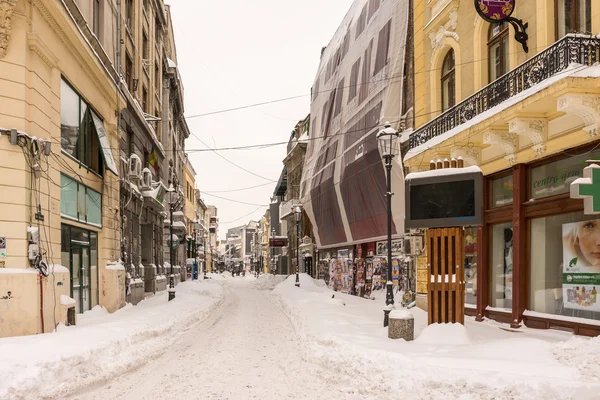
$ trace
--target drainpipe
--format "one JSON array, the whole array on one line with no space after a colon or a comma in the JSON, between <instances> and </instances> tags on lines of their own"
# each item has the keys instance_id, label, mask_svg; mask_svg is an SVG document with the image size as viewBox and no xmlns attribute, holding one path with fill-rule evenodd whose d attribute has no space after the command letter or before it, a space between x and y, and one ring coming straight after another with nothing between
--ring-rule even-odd
<instances>
[{"instance_id":1,"label":"drainpipe","mask_svg":"<svg viewBox=\"0 0 600 400\"><path fill-rule=\"evenodd\" d=\"M40 310L41 324L42 334L45 333L44 321L43 304L43 282L42 275L43 274L39 273L40 291Z\"/></svg>"}]
</instances>

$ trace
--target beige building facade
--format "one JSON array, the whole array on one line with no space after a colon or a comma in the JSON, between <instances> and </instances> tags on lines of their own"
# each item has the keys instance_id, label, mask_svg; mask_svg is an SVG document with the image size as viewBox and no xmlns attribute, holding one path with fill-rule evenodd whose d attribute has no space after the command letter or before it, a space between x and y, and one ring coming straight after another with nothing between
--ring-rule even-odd
<instances>
[{"instance_id":1,"label":"beige building facade","mask_svg":"<svg viewBox=\"0 0 600 400\"><path fill-rule=\"evenodd\" d=\"M115 46L105 46L106 51L99 52L99 43L115 43L111 20L116 16L110 7L94 11L105 16L103 26L89 26L83 21L77 22L70 8L92 9L92 1L65 2L1 0L0 5L0 169L1 210L0 223L0 337L51 332L58 323L76 323L75 315L99 304L113 312L125 304L125 270L117 261L120 255L119 192L119 173L117 159L119 140L117 124L118 111L124 104L124 98L116 86L116 72L108 62L115 57ZM93 44L83 36L96 28L104 34ZM49 265L47 278L32 265L44 270L44 263Z\"/></svg>"}]
</instances>

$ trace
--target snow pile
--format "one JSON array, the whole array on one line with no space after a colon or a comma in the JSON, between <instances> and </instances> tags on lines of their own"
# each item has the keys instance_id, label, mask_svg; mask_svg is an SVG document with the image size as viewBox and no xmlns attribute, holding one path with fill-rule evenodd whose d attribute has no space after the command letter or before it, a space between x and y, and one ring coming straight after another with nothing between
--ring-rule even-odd
<instances>
[{"instance_id":1,"label":"snow pile","mask_svg":"<svg viewBox=\"0 0 600 400\"><path fill-rule=\"evenodd\" d=\"M595 399L600 388L600 338L590 340L564 332L535 330L524 327L514 332L496 321L476 322L468 316L464 324L439 324L427 326L427 313L417 308L409 310L414 317L415 341L409 342L387 339L387 329L382 326L386 299L367 300L333 291L317 285L307 275L301 275L301 288L294 287L295 277L291 276L275 288L272 293L292 320L297 334L303 342L305 357L314 360L318 368L337 371L339 376L354 376L349 394L362 398L393 399L402 398L402 393L410 393L412 398L435 399L458 398L467 399L526 398L563 399L568 398ZM397 310L403 310L399 304L400 298L395 297Z\"/></svg>"},{"instance_id":2,"label":"snow pile","mask_svg":"<svg viewBox=\"0 0 600 400\"><path fill-rule=\"evenodd\" d=\"M264 274L259 276L254 285L256 289L265 290L271 290L275 288L279 284L287 279L287 275L282 275Z\"/></svg>"},{"instance_id":3,"label":"snow pile","mask_svg":"<svg viewBox=\"0 0 600 400\"><path fill-rule=\"evenodd\" d=\"M205 318L208 314L223 298L222 285L205 280L183 283L177 286L176 298L169 303L166 293L144 300L136 306L129 305L109 315L104 308L98 307L77 317L77 326L69 327L59 326L57 333L32 336L5 338L0 338L0 399L7 400L29 398L64 398L75 389L110 378L137 366L167 349L181 334L195 323Z\"/></svg>"}]
</instances>

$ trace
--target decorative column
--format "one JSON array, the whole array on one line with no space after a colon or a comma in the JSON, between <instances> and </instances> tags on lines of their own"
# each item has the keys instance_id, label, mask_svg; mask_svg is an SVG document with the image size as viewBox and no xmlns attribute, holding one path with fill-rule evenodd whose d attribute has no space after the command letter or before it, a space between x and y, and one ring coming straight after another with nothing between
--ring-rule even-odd
<instances>
[{"instance_id":1,"label":"decorative column","mask_svg":"<svg viewBox=\"0 0 600 400\"><path fill-rule=\"evenodd\" d=\"M16 4L16 0L0 0L0 60L6 56L10 42L11 36L11 21L13 10Z\"/></svg>"}]
</instances>

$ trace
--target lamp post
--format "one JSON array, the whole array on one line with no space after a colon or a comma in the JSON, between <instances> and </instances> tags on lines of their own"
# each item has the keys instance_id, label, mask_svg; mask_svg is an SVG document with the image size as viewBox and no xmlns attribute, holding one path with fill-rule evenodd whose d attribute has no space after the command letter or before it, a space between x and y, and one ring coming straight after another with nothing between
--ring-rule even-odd
<instances>
[{"instance_id":1,"label":"lamp post","mask_svg":"<svg viewBox=\"0 0 600 400\"><path fill-rule=\"evenodd\" d=\"M193 239L194 244L193 247L195 263L195 271L192 271L192 280L197 280L199 275L198 253L198 248L199 240L198 236L199 226L200 225L197 219L193 221L194 231L194 241Z\"/></svg>"},{"instance_id":2,"label":"lamp post","mask_svg":"<svg viewBox=\"0 0 600 400\"><path fill-rule=\"evenodd\" d=\"M272 237L271 250L271 274L275 275L276 271L276 268L274 254L275 234L276 232L275 227L272 227L272 232L271 239ZM275 272L275 273L273 272L274 270Z\"/></svg>"},{"instance_id":3,"label":"lamp post","mask_svg":"<svg viewBox=\"0 0 600 400\"><path fill-rule=\"evenodd\" d=\"M204 239L203 241L204 247L203 245L204 251L204 270L203 275L204 273L204 278L202 279L207 279L206 272L207 274L206 268L207 270L207 264L206 266L207 261L206 254L206 243L208 236L208 234L204 233L203 238ZM212 252L211 254L211 263L212 261Z\"/></svg>"},{"instance_id":4,"label":"lamp post","mask_svg":"<svg viewBox=\"0 0 600 400\"><path fill-rule=\"evenodd\" d=\"M174 277L173 267L174 259L173 249L174 245L173 236L173 212L177 194L172 184L168 187L168 191L170 215L170 231L169 244L170 270L169 283L168 298L168 302L175 298Z\"/></svg>"},{"instance_id":5,"label":"lamp post","mask_svg":"<svg viewBox=\"0 0 600 400\"><path fill-rule=\"evenodd\" d=\"M392 160L399 152L398 143L399 133L393 128L389 122L386 122L384 129L377 134L378 147L381 155L385 162L387 177L387 190L386 194L387 200L387 272L386 295L386 306L384 310L384 327L388 326L389 314L394 307L394 297L393 293L391 241L392 229L392 212L391 208L392 204L391 199L393 194L391 191L391 178Z\"/></svg>"},{"instance_id":6,"label":"lamp post","mask_svg":"<svg viewBox=\"0 0 600 400\"><path fill-rule=\"evenodd\" d=\"M295 285L296 287L300 287L299 275L299 256L300 228L301 212L301 208L298 206L296 206L294 211L296 224L296 278Z\"/></svg>"}]
</instances>

